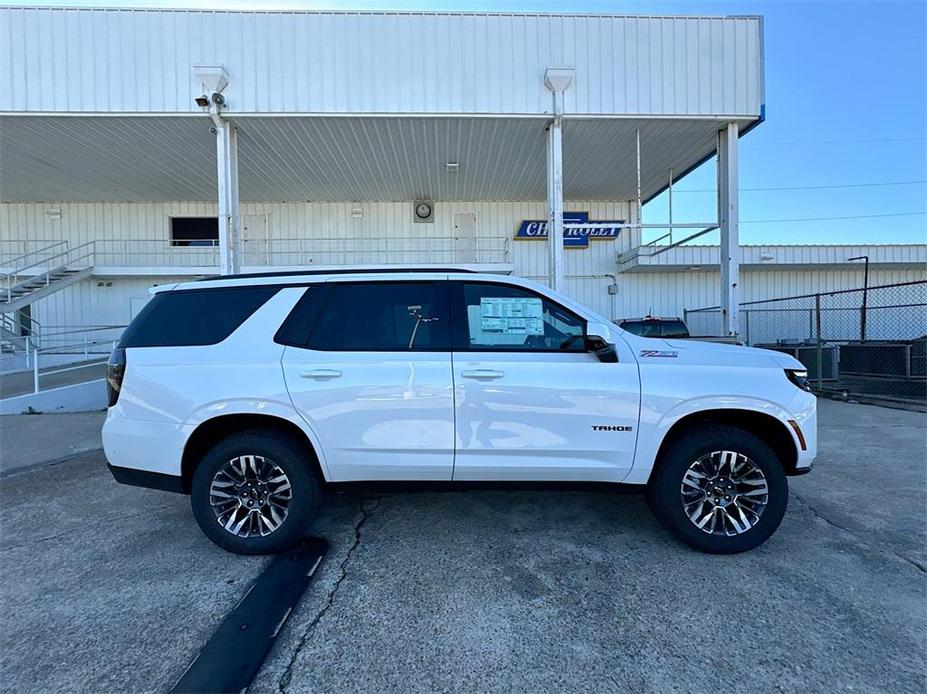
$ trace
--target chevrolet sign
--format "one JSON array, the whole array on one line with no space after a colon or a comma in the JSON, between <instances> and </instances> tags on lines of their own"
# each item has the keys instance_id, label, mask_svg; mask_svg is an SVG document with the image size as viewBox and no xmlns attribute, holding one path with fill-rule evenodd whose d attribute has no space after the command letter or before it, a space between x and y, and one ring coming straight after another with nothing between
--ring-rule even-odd
<instances>
[{"instance_id":1,"label":"chevrolet sign","mask_svg":"<svg viewBox=\"0 0 927 694\"><path fill-rule=\"evenodd\" d=\"M626 220L613 220L605 221L588 219L588 212L565 212L563 216L565 225L563 244L565 248L585 248L589 246L589 240L612 240L617 238ZM514 236L514 240L546 240L548 236L547 220L522 220ZM597 226L578 229L570 228L569 224L593 224Z\"/></svg>"}]
</instances>

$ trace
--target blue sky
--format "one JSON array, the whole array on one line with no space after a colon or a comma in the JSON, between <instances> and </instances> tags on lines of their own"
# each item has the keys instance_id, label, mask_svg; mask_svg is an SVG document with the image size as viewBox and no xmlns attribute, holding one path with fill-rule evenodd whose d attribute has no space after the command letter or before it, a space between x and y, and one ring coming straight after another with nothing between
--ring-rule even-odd
<instances>
[{"instance_id":1,"label":"blue sky","mask_svg":"<svg viewBox=\"0 0 927 694\"><path fill-rule=\"evenodd\" d=\"M767 121L741 140L741 243L927 243L927 103L927 3L818 1L660 2L584 0L430 0L350 0L343 2L247 2L212 0L186 1L58 0L54 2L22 2L17 4L45 5L262 8L581 12L656 14L762 14L765 18ZM715 162L709 162L679 183L674 195L675 221L700 221L714 217ZM665 194L645 207L645 222L667 221ZM699 241L715 241L710 235Z\"/></svg>"}]
</instances>

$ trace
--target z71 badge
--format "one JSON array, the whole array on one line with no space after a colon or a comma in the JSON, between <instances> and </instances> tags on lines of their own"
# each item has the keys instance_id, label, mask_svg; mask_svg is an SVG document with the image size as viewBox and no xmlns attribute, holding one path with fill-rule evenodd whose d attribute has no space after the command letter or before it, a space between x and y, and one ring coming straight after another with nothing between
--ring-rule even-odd
<instances>
[{"instance_id":1,"label":"z71 badge","mask_svg":"<svg viewBox=\"0 0 927 694\"><path fill-rule=\"evenodd\" d=\"M660 350L640 350L640 356L644 358L676 358L678 355L678 351Z\"/></svg>"}]
</instances>

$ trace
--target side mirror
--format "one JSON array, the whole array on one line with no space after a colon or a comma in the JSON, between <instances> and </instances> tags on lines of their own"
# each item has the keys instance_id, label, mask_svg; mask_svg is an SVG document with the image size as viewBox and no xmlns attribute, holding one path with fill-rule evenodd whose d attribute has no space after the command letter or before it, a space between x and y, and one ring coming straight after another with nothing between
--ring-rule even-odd
<instances>
[{"instance_id":1,"label":"side mirror","mask_svg":"<svg viewBox=\"0 0 927 694\"><path fill-rule=\"evenodd\" d=\"M618 362L618 355L613 343L612 331L608 325L603 323L589 322L586 327L585 340L585 345L587 350L595 354L600 361L604 363L614 363Z\"/></svg>"}]
</instances>

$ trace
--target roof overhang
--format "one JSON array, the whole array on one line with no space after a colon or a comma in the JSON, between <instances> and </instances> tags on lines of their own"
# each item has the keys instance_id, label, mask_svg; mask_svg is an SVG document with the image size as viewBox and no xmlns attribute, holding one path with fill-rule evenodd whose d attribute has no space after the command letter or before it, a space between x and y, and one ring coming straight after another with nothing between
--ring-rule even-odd
<instances>
[{"instance_id":1,"label":"roof overhang","mask_svg":"<svg viewBox=\"0 0 927 694\"><path fill-rule=\"evenodd\" d=\"M244 202L397 201L428 199L447 201L531 201L546 199L546 116L241 116L228 115L238 125L240 197ZM17 115L0 117L0 202L117 202L214 201L217 195L216 146L207 115ZM671 169L677 178L716 151L718 130L733 119L744 130L758 119L747 117L566 117L563 125L564 195L567 200L630 200L636 198L636 132L640 130L642 198L647 199L666 187ZM457 171L448 171L447 162L457 162Z\"/></svg>"}]
</instances>

